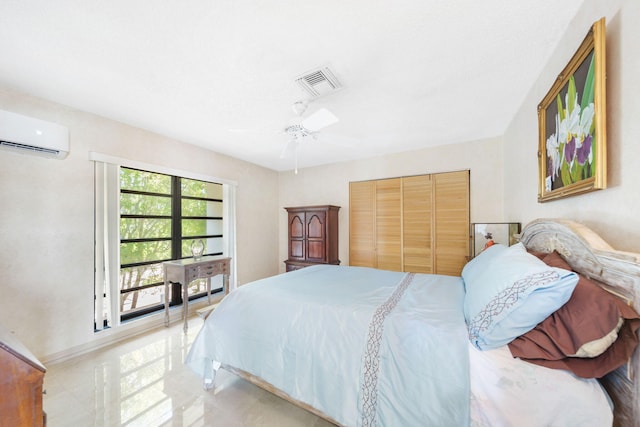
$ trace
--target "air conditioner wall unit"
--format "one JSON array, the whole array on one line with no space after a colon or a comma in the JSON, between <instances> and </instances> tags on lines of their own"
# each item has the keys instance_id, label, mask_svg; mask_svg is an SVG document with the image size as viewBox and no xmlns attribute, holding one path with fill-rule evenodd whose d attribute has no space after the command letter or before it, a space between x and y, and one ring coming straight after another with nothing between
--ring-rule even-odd
<instances>
[{"instance_id":1,"label":"air conditioner wall unit","mask_svg":"<svg viewBox=\"0 0 640 427\"><path fill-rule=\"evenodd\" d=\"M45 121L25 116L11 112L0 110L0 148L4 150L8 150L25 154L29 154L58 159L64 159L69 154L69 132L67 128L58 124Z\"/></svg>"}]
</instances>

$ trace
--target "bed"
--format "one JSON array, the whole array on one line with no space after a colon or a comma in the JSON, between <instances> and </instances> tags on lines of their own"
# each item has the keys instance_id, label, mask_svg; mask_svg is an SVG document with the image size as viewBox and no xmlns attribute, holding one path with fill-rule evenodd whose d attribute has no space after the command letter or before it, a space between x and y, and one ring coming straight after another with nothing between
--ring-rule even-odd
<instances>
[{"instance_id":1,"label":"bed","mask_svg":"<svg viewBox=\"0 0 640 427\"><path fill-rule=\"evenodd\" d=\"M212 388L218 368L227 370L338 425L401 425L476 426L603 425L638 426L640 387L634 376L639 366L637 340L640 281L640 255L616 251L586 227L568 220L535 220L524 228L518 247L495 246L468 263L460 277L404 273L345 266L314 266L250 283L229 294L206 320L185 361ZM580 340L580 351L567 357L540 357L538 353L553 354L535 338L545 332L543 326L573 301L579 281L585 279L614 295L616 307L631 305L636 310L614 315L617 325L605 338ZM586 377L583 361L596 362L613 352L616 358L610 372L600 379ZM549 258L567 265L542 264ZM563 341L553 349L567 351ZM521 352L522 358L513 358L513 353Z\"/></svg>"}]
</instances>

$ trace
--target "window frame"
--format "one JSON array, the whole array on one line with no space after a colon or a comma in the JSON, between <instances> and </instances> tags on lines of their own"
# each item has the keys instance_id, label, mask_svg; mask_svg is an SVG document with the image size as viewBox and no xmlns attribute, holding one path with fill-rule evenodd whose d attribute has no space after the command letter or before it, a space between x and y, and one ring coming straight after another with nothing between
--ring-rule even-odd
<instances>
[{"instance_id":1,"label":"window frame","mask_svg":"<svg viewBox=\"0 0 640 427\"><path fill-rule=\"evenodd\" d=\"M185 216L183 209L183 200L211 201L224 204L224 198L203 197L188 195L183 195L182 188L183 180L198 181L206 184L223 185L217 182L207 181L135 168L121 165L118 169L120 174L125 170L136 171L150 174L163 175L170 178L170 193L163 193L123 188L119 187L120 203L124 194L169 198L171 215L147 214L140 213L136 214L119 214L119 224L124 219L161 219L170 220L170 237L135 238L129 239L123 238L120 234L120 245L129 243L170 242L171 248L171 258L165 258L127 263L123 264L120 258L120 275L123 269L145 266L154 266L170 260L190 258L183 254L183 241L188 240L217 238L224 239L224 233L218 234L206 234L194 236L184 236L183 231L183 221L196 219L224 221L224 216ZM164 301L157 304L153 304L120 312L120 321L125 322L164 309ZM119 288L120 296L147 289L160 288L162 293L164 289L164 282L160 281L125 289ZM170 284L170 307L183 304L180 284ZM207 290L189 295L189 302L207 296ZM212 295L223 291L223 286L211 288L210 293ZM222 255L224 252L205 252L204 255ZM189 284L182 284L183 287Z\"/></svg>"},{"instance_id":2,"label":"window frame","mask_svg":"<svg viewBox=\"0 0 640 427\"><path fill-rule=\"evenodd\" d=\"M222 254L231 258L230 271L228 283L230 292L237 288L235 257L236 253L236 193L238 184L234 181L191 171L181 170L95 152L89 152L89 160L94 162L95 168L95 202L94 301L94 333L120 327L122 323L119 303L120 287L120 181L119 177L120 166L149 172L214 183L222 185L222 241L217 249L222 248ZM148 320L164 318L161 310L143 317ZM191 295L189 301L195 298ZM202 292L203 297L207 292Z\"/></svg>"}]
</instances>

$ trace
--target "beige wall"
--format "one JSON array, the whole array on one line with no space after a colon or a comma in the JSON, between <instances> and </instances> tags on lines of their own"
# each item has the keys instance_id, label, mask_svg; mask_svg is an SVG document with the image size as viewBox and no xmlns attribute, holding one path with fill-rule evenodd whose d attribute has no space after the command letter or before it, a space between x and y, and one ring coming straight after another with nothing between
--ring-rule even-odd
<instances>
[{"instance_id":1,"label":"beige wall","mask_svg":"<svg viewBox=\"0 0 640 427\"><path fill-rule=\"evenodd\" d=\"M175 169L204 174L237 182L237 228L238 284L277 273L277 256L272 249L278 235L277 176L276 172L122 124L9 90L0 88L0 108L22 114L62 124L70 129L70 154L64 161L0 151L0 194L2 198L0 213L0 270L2 274L0 305L0 322L6 328L15 332L30 350L44 360L59 357L90 347L98 340L105 340L113 331L93 333L93 162L88 160L88 152L93 151Z\"/></svg>"},{"instance_id":2,"label":"beige wall","mask_svg":"<svg viewBox=\"0 0 640 427\"><path fill-rule=\"evenodd\" d=\"M470 169L471 209L471 222L493 222L503 220L502 187L503 189L502 158L502 143L500 138L486 140L438 147L363 160L340 163L327 166L303 169L296 175L291 171L279 173L280 199L279 222L281 231L279 235L280 241L279 247L280 271L285 271L283 262L287 257L287 217L284 207L297 206L331 204L341 206L339 214L339 255L343 265L349 265L349 182ZM508 219L516 221L516 217Z\"/></svg>"},{"instance_id":3,"label":"beige wall","mask_svg":"<svg viewBox=\"0 0 640 427\"><path fill-rule=\"evenodd\" d=\"M530 92L504 136L505 161L505 216L517 218L524 222L540 217L554 217L575 219L586 224L597 232L614 247L621 250L640 252L640 144L638 140L640 136L640 103L637 98L640 94L640 39L640 2L636 0L587 0ZM607 82L607 105L608 189L541 204L537 202L537 106L549 89L559 73L568 62L594 22L604 16L606 18Z\"/></svg>"},{"instance_id":4,"label":"beige wall","mask_svg":"<svg viewBox=\"0 0 640 427\"><path fill-rule=\"evenodd\" d=\"M569 217L587 223L618 249L640 251L640 198L638 194L640 146L636 141L640 135L640 104L635 100L640 93L640 27L640 2L636 0L587 0L517 113L503 137L300 170L298 175L288 172L278 173L135 128L6 89L0 88L0 108L63 124L71 129L71 154L65 161L50 160L0 151L0 237L0 270L3 274L0 303L0 323L17 334L33 352L44 360L93 346L98 340L93 331L93 167L87 152L93 151L223 178L238 182L237 222L238 226L238 280L240 284L283 271L287 255L285 206L329 204L340 205L340 259L348 265L348 182L353 181L469 169L471 173L471 222L518 221L524 223L538 217ZM602 16L607 17L607 79L609 171L609 189L540 205L537 201L537 105L582 40L591 24ZM273 251L273 242L278 242L278 251Z\"/></svg>"}]
</instances>

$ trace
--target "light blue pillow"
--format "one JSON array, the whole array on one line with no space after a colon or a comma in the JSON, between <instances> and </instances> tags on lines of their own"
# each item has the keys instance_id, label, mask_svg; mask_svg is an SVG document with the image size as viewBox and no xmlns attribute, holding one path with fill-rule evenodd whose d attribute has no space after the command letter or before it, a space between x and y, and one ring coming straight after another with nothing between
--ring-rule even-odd
<instances>
[{"instance_id":1,"label":"light blue pillow","mask_svg":"<svg viewBox=\"0 0 640 427\"><path fill-rule=\"evenodd\" d=\"M500 256L508 247L502 244L494 244L491 246L484 250L465 265L462 272L462 277L474 277L480 274L486 267L490 263L496 258ZM466 288L466 281L465 286Z\"/></svg>"},{"instance_id":2,"label":"light blue pillow","mask_svg":"<svg viewBox=\"0 0 640 427\"><path fill-rule=\"evenodd\" d=\"M522 244L519 243L510 247L499 245L493 245L469 262L461 272L466 291L464 306L464 312L470 340L474 346L481 350L493 349L507 344L517 337L529 331L568 301L579 279L578 274L563 269L550 267L536 257L528 253Z\"/></svg>"}]
</instances>

